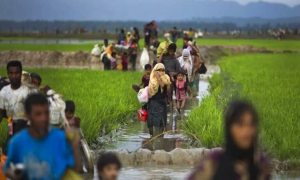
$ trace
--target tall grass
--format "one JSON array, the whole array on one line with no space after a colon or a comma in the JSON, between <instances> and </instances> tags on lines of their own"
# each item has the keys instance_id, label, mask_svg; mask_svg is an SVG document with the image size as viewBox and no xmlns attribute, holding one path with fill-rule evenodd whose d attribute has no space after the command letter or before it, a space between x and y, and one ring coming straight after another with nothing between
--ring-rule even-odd
<instances>
[{"instance_id":1,"label":"tall grass","mask_svg":"<svg viewBox=\"0 0 300 180\"><path fill-rule=\"evenodd\" d=\"M134 114L139 107L139 104L136 97L136 93L131 89L131 85L135 83L139 83L142 75L141 73L137 72L107 71L79 70L71 69L25 69L29 72L35 72L41 75L43 79L43 84L49 84L56 92L64 95L64 100L74 100L76 106L76 110L75 114L81 118L81 126L86 137L89 142L92 142L105 127L105 131L108 132L119 127L128 117ZM6 134L1 130L7 128L7 124L1 123L0 127L1 132L0 143L2 140ZM5 69L1 67L0 72L2 75L6 74Z\"/></svg>"},{"instance_id":2,"label":"tall grass","mask_svg":"<svg viewBox=\"0 0 300 180\"><path fill-rule=\"evenodd\" d=\"M223 73L219 75L214 75L211 80L211 96L206 98L199 107L192 111L188 121L185 126L186 129L194 132L198 132L198 137L203 141L206 146L211 147L222 145L222 129L220 123L222 120L222 113L227 102L231 99L237 97L248 99L252 101L258 110L260 119L260 138L261 146L274 157L278 158L282 160L289 159L300 159L300 139L296 137L300 130L300 98L299 93L300 77L300 54L245 54L243 55L236 55L222 58L218 63L221 68ZM210 138L211 134L215 138Z\"/></svg>"}]
</instances>

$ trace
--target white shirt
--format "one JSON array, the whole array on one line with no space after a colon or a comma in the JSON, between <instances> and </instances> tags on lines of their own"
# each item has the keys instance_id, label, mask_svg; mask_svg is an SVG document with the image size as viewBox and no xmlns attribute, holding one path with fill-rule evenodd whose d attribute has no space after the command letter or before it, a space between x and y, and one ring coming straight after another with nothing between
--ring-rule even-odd
<instances>
[{"instance_id":1,"label":"white shirt","mask_svg":"<svg viewBox=\"0 0 300 180\"><path fill-rule=\"evenodd\" d=\"M2 109L6 111L7 116L11 116L14 121L16 120L20 120L21 119L26 120L25 115L25 111L24 104L26 99L29 94L35 93L37 92L36 89L30 88L25 85L21 85L21 86L19 89L15 90L12 89L10 85L8 85L3 88L0 93L0 109Z\"/></svg>"}]
</instances>

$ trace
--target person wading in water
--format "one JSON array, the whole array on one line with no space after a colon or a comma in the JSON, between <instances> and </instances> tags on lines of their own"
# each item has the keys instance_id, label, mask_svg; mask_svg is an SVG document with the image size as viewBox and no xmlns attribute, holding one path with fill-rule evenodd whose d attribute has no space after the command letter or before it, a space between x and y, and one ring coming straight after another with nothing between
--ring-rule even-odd
<instances>
[{"instance_id":1,"label":"person wading in water","mask_svg":"<svg viewBox=\"0 0 300 180\"><path fill-rule=\"evenodd\" d=\"M244 101L235 101L230 104L225 114L225 133L226 141L224 150L216 150L209 154L202 161L195 169L188 180L238 180L270 180L270 168L268 160L263 154L259 152L257 147L258 131L258 119L257 114L252 105Z\"/></svg>"},{"instance_id":2,"label":"person wading in water","mask_svg":"<svg viewBox=\"0 0 300 180\"><path fill-rule=\"evenodd\" d=\"M164 64L166 72L166 74L168 74L170 78L172 83L169 90L168 91L168 99L170 107L170 111L172 114L173 110L173 91L175 90L176 84L175 85L177 76L176 78L177 73L181 70L179 61L178 60L175 55L177 47L175 43L171 43L167 48L167 53L165 54L161 54L160 58L158 59L158 63L160 63Z\"/></svg>"},{"instance_id":3,"label":"person wading in water","mask_svg":"<svg viewBox=\"0 0 300 180\"><path fill-rule=\"evenodd\" d=\"M167 91L170 87L171 83L169 76L165 74L165 67L163 64L159 63L153 68L151 75L150 76L150 80L148 88L149 93L148 112L147 127L148 125L150 136L154 137L160 134L165 130L167 121Z\"/></svg>"}]
</instances>

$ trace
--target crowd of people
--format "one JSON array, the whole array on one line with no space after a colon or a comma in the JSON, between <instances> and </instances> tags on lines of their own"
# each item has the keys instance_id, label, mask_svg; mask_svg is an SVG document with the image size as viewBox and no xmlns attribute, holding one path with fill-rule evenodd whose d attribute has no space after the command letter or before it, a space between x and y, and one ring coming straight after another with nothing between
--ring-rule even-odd
<instances>
[{"instance_id":1,"label":"crowd of people","mask_svg":"<svg viewBox=\"0 0 300 180\"><path fill-rule=\"evenodd\" d=\"M21 61L10 61L7 65L7 70L8 80L4 78L1 79L0 106L0 122L7 117L9 127L7 140L5 145L0 148L1 165L0 174L0 180L6 180L6 178L13 180L47 180L73 179L77 180L82 178L76 172L83 172L82 157L80 146L82 137L79 130L80 126L80 118L75 115L75 103L71 99L65 102L64 115L67 120L67 125L57 127L52 124L53 114L49 100L49 92L51 89L48 85L40 87L42 82L41 76L36 73L31 73L29 77L24 76ZM121 167L116 155L107 153L98 160L98 169L99 179L115 179L116 174Z\"/></svg>"},{"instance_id":2,"label":"crowd of people","mask_svg":"<svg viewBox=\"0 0 300 180\"><path fill-rule=\"evenodd\" d=\"M51 127L51 119L53 115L49 101L49 92L51 88L47 86L40 87L42 82L41 76L35 73L30 73L30 81L22 81L22 65L20 61L10 61L7 65L7 73L9 81L0 91L0 122L7 117L9 124L9 132L7 142L8 146L4 146L2 156L6 155L3 171L6 177L13 180L27 179L32 180L47 180L82 179L77 173L82 171L82 164L80 148L81 135L78 130L80 126L80 118L75 115L75 103L71 100L65 101L64 108L64 116L67 121L67 125L62 127ZM178 113L182 113L188 97L192 98L196 95L198 78L202 64L198 48L191 40L187 38L185 46L180 54L176 55L177 48L176 43L176 27L172 33L165 33L163 42L159 43L154 35L152 49L156 55L153 64L145 64L145 71L140 84L133 85L133 89L138 92L147 86L149 101L142 107L148 111L147 126L151 137L159 137L166 130L168 105L172 114L174 109L173 94L177 94L175 107ZM225 145L223 150L214 151L206 156L189 176L189 180L227 179L236 180L270 180L270 167L268 159L257 148L258 128L258 116L252 105L244 101L237 101L231 103L225 113ZM103 180L116 180L122 165L116 154L112 153L104 153L99 156L97 164L98 179ZM122 64L122 70L128 70L128 60L135 64L139 38L138 31L136 28L132 35L121 30L118 41L121 45L129 42L130 50L121 54ZM117 44L108 45L108 40L104 40L101 57L105 70L117 69L119 64L116 59L118 55L115 51ZM156 23L152 22L147 25L145 32L155 35L152 30L156 28Z\"/></svg>"}]
</instances>

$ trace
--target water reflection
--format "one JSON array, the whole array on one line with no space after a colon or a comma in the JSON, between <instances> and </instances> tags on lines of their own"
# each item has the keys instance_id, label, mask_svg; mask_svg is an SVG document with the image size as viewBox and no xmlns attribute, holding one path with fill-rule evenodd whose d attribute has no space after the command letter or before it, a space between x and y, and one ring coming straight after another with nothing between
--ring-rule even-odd
<instances>
[{"instance_id":1,"label":"water reflection","mask_svg":"<svg viewBox=\"0 0 300 180\"><path fill-rule=\"evenodd\" d=\"M71 39L32 39L24 40L26 39L20 40L1 40L0 38L0 44L87 44L91 43L92 44L103 43L103 39L89 40ZM109 40L109 43L113 42L113 40Z\"/></svg>"}]
</instances>

